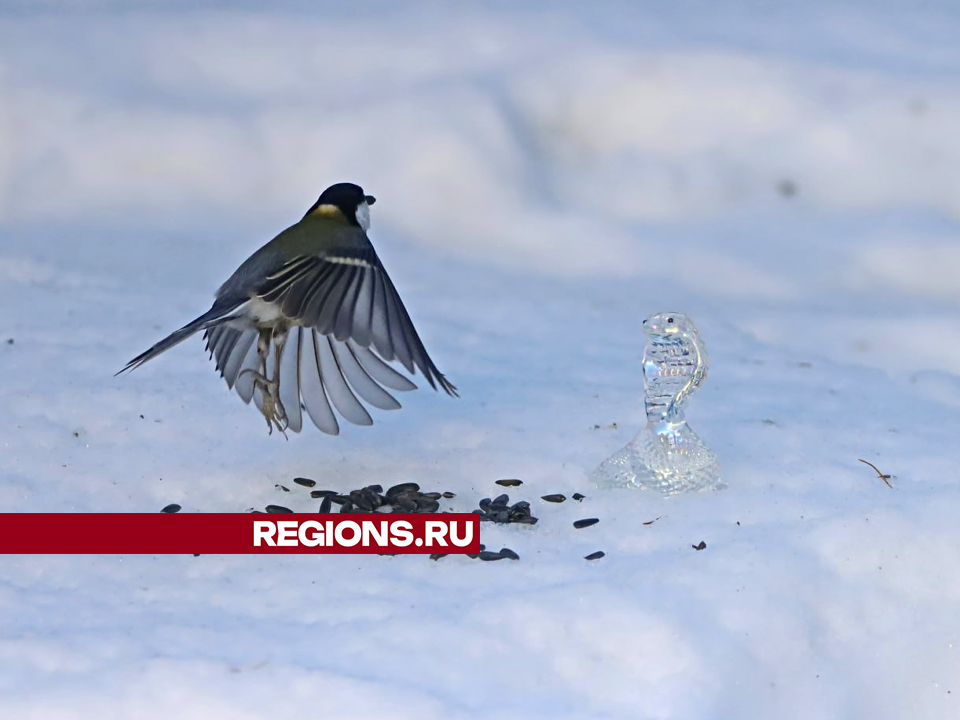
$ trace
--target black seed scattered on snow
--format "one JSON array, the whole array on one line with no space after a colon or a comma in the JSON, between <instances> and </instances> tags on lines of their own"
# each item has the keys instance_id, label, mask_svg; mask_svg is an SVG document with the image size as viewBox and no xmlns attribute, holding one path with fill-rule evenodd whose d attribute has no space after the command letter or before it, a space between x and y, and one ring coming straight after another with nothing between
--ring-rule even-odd
<instances>
[{"instance_id":1,"label":"black seed scattered on snow","mask_svg":"<svg viewBox=\"0 0 960 720\"><path fill-rule=\"evenodd\" d=\"M580 529L588 527L598 523L600 519L596 518L588 518L584 519L578 520L573 523L574 528Z\"/></svg>"},{"instance_id":2,"label":"black seed scattered on snow","mask_svg":"<svg viewBox=\"0 0 960 720\"><path fill-rule=\"evenodd\" d=\"M435 500L422 497L417 500L417 511L425 513L435 513L439 511L439 503Z\"/></svg>"},{"instance_id":3,"label":"black seed scattered on snow","mask_svg":"<svg viewBox=\"0 0 960 720\"><path fill-rule=\"evenodd\" d=\"M505 493L493 499L484 498L479 501L479 509L472 512L480 515L480 520L502 524L516 523L521 524L534 524L539 520L531 515L529 502L520 501L511 506L509 504L509 497Z\"/></svg>"},{"instance_id":4,"label":"black seed scattered on snow","mask_svg":"<svg viewBox=\"0 0 960 720\"><path fill-rule=\"evenodd\" d=\"M601 558L605 556L605 551L597 551L588 555L583 558L589 561L592 560L596 560Z\"/></svg>"},{"instance_id":5,"label":"black seed scattered on snow","mask_svg":"<svg viewBox=\"0 0 960 720\"><path fill-rule=\"evenodd\" d=\"M421 492L419 483L405 482L390 487L384 492L381 485L375 484L344 493L333 490L311 490L310 494L313 499L322 499L318 513L332 513L334 504L339 505L340 513L354 513L375 512L380 508L402 513L440 513L440 499L452 499L457 495L452 492ZM502 494L494 498L482 498L479 503L479 509L472 511L480 516L479 520L503 524L536 524L538 519L532 516L529 501L518 501L511 505L508 495ZM488 561L503 559L519 560L519 554L508 548L502 548L499 552L487 551L481 544L481 553L468 555ZM269 505L264 509L269 513L293 513L291 509L278 505ZM297 477L292 480L298 485L309 488L315 487L316 482L308 478ZM518 486L523 482L514 478L494 481L501 486ZM543 496L543 500L550 502L563 502L566 498L560 493ZM574 526L583 527L598 521L594 519L576 522ZM439 553L429 556L434 560L445 557L446 553ZM583 499L583 495L577 494L573 498ZM289 490L278 483L277 488Z\"/></svg>"},{"instance_id":6,"label":"black seed scattered on snow","mask_svg":"<svg viewBox=\"0 0 960 720\"><path fill-rule=\"evenodd\" d=\"M581 501L587 497L580 493L575 493L572 495L572 499L578 501L583 502Z\"/></svg>"},{"instance_id":7,"label":"black seed scattered on snow","mask_svg":"<svg viewBox=\"0 0 960 720\"><path fill-rule=\"evenodd\" d=\"M393 508L393 512L408 513L413 513L417 511L417 501L409 497L396 497L392 499L391 504Z\"/></svg>"},{"instance_id":8,"label":"black seed scattered on snow","mask_svg":"<svg viewBox=\"0 0 960 720\"><path fill-rule=\"evenodd\" d=\"M698 551L704 550L707 546L705 542L706 541L700 541L700 544L690 546L695 550Z\"/></svg>"},{"instance_id":9,"label":"black seed scattered on snow","mask_svg":"<svg viewBox=\"0 0 960 720\"><path fill-rule=\"evenodd\" d=\"M386 497L392 497L407 492L415 492L419 491L420 487L416 482L408 482L395 485L389 488L386 492Z\"/></svg>"},{"instance_id":10,"label":"black seed scattered on snow","mask_svg":"<svg viewBox=\"0 0 960 720\"><path fill-rule=\"evenodd\" d=\"M175 503L171 503L161 509L160 513L177 513L182 509L180 505Z\"/></svg>"}]
</instances>

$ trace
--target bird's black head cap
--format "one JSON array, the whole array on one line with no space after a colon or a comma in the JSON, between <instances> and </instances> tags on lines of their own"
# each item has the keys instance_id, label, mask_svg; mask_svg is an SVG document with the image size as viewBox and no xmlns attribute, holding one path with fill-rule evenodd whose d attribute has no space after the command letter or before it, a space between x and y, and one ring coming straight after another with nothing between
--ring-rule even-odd
<instances>
[{"instance_id":1,"label":"bird's black head cap","mask_svg":"<svg viewBox=\"0 0 960 720\"><path fill-rule=\"evenodd\" d=\"M373 196L366 195L361 187L352 183L337 183L325 189L316 202L305 215L309 216L314 214L323 215L341 214L349 223L363 228L365 220L363 217L358 218L357 210L364 203L368 206L373 205L376 200Z\"/></svg>"}]
</instances>

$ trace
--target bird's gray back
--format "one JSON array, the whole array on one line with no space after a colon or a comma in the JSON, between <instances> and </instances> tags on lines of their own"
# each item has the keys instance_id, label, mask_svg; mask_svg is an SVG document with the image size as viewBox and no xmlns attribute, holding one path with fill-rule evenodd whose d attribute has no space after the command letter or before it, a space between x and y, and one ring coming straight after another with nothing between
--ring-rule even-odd
<instances>
[{"instance_id":1,"label":"bird's gray back","mask_svg":"<svg viewBox=\"0 0 960 720\"><path fill-rule=\"evenodd\" d=\"M260 290L265 278L279 270L293 259L306 256L320 257L338 250L351 250L372 249L372 245L362 228L347 225L341 221L325 217L308 217L283 231L247 258L216 292L217 303L243 302Z\"/></svg>"}]
</instances>

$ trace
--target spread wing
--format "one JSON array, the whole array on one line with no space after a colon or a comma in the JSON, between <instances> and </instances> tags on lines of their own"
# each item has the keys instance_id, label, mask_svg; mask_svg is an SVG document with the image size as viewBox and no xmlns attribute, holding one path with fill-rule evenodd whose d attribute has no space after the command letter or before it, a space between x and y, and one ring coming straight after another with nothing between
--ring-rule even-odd
<instances>
[{"instance_id":1,"label":"spread wing","mask_svg":"<svg viewBox=\"0 0 960 720\"><path fill-rule=\"evenodd\" d=\"M449 394L456 394L456 388L445 379L429 357L393 284L372 247L333 251L323 256L304 256L293 259L267 278L257 294L264 301L277 304L284 315L298 324L315 330L340 342L352 341L355 346L373 349L380 358L387 362L397 360L412 374L418 368L433 388L440 387Z\"/></svg>"},{"instance_id":2,"label":"spread wing","mask_svg":"<svg viewBox=\"0 0 960 720\"><path fill-rule=\"evenodd\" d=\"M438 370L427 353L396 290L373 248L351 248L319 256L298 256L267 277L256 293L261 300L276 304L292 323L280 362L280 394L292 432L301 430L303 409L318 428L331 435L340 432L335 410L353 424L368 425L373 422L361 400L377 408L396 409L401 406L387 390L406 391L417 386L386 363L398 360L411 374L419 369L432 387L456 396L456 389ZM207 346L228 386L234 387L245 402L262 403L260 392L254 390L252 375L242 370L258 368L257 331L235 329L224 325L207 331ZM267 375L273 376L274 351L271 346Z\"/></svg>"}]
</instances>

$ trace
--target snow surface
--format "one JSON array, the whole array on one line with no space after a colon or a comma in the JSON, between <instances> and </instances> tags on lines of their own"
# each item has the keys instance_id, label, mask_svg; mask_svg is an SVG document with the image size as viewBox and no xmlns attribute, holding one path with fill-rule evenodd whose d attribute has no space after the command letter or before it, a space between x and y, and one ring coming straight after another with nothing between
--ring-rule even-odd
<instances>
[{"instance_id":1,"label":"snow surface","mask_svg":"<svg viewBox=\"0 0 960 720\"><path fill-rule=\"evenodd\" d=\"M960 5L953 1L493 3L280 3L22 2L0 8L0 510L152 512L173 501L194 512L240 511L276 501L307 512L317 505L289 483L298 474L339 489L412 480L458 494L448 507L467 512L505 476L525 480L510 496L532 501L537 527L482 528L486 545L512 547L523 559L486 564L460 557L37 556L0 558L0 718L626 718L960 718L960 321ZM310 431L283 441L221 384L196 338L127 377L112 376L128 359L208 307L212 292L247 254L303 213L327 183L353 180L378 197L371 235L437 364L462 390L458 401L421 389L369 428L347 427L338 439ZM711 374L687 413L692 426L720 456L729 490L674 499L588 487L585 474L642 427L639 320L658 309L684 311L697 321L712 356ZM588 499L550 506L540 494L578 491ZM859 457L894 475L890 490ZM574 531L571 521L592 515L600 524Z\"/></svg>"}]
</instances>

